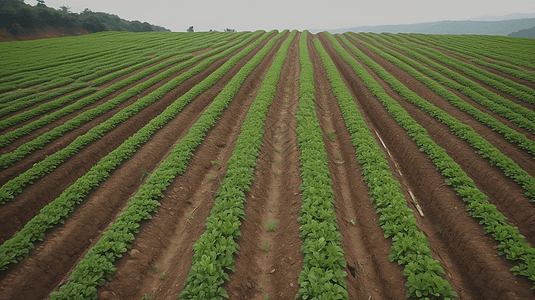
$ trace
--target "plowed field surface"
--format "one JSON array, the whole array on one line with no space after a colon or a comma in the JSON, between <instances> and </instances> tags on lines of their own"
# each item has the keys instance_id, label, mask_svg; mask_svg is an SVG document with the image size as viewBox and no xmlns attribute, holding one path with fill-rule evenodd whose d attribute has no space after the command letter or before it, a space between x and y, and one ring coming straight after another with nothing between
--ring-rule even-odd
<instances>
[{"instance_id":1,"label":"plowed field surface","mask_svg":"<svg viewBox=\"0 0 535 300\"><path fill-rule=\"evenodd\" d=\"M335 209L344 252L347 290L350 299L405 299L407 277L403 275L403 267L389 260L392 239L385 237L355 154L355 149L321 59L311 40L318 38L332 59L388 161L389 166L418 222L418 228L428 239L433 256L445 271L443 275L461 299L535 299L531 281L510 271L517 263L498 255L497 243L491 235L484 233L480 224L466 212L466 205L427 156L387 111L348 64L334 49L324 33L308 36L308 49L314 69L315 107L321 126L335 198ZM193 153L185 172L177 177L163 192L158 211L148 220L142 221L129 250L116 260L114 277L98 288L99 299L141 299L146 295L153 295L155 299L177 299L184 289L194 252L192 246L206 230L206 222L241 130L241 126L280 47L289 34L279 40L245 80L230 103ZM300 288L298 279L303 267L302 240L299 236L301 224L297 220L301 211L301 169L295 117L299 104L299 32L290 46L272 104L269 109L254 176L244 204L245 218L240 225L241 237L236 240L240 248L235 257L235 272L229 272L229 280L222 286L232 299L294 299ZM63 223L48 230L43 241L36 241L28 256L0 272L0 299L47 299L65 283L78 264L114 222L132 198L232 78L276 34L272 34L242 59L214 84L187 104L178 115L154 133L152 137L87 195ZM0 207L0 244L12 238L48 204L52 202L102 159L160 114L175 101L209 76L240 51L242 47L189 78L156 101L88 145L47 174L22 188L22 192ZM517 227L530 246L535 246L535 203L531 202L524 189L481 155L466 142L453 135L447 126L407 101L374 71L353 55L388 94L410 114L466 173L504 216L508 224ZM503 136L454 106L402 69L353 40L354 45L412 91L470 127L529 174L535 178L535 156L511 143ZM157 83L114 109L65 134L0 171L0 184L4 185L130 105L202 62L198 62ZM38 129L0 149L2 155L9 153L76 116L105 102L173 66L169 66L153 75L120 89L90 105ZM462 99L535 142L535 135L476 103L458 91L450 89ZM535 106L471 78L490 91L535 112ZM486 67L495 74L532 88L534 84ZM155 63L105 84L100 90L156 64ZM2 135L42 117L38 116L1 131ZM272 220L279 223L275 231L267 231L265 225ZM42 104L37 104L0 119L5 119ZM7 91L0 94L0 98L16 91ZM201 56L205 51L197 50L192 54Z\"/></svg>"}]
</instances>

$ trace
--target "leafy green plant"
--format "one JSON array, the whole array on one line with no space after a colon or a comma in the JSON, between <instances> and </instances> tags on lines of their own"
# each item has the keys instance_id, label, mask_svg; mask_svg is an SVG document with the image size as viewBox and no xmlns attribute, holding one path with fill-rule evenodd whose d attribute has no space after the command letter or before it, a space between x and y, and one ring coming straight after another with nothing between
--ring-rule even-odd
<instances>
[{"instance_id":1,"label":"leafy green plant","mask_svg":"<svg viewBox=\"0 0 535 300\"><path fill-rule=\"evenodd\" d=\"M164 279L169 273L169 270L164 271L160 276L160 279Z\"/></svg>"},{"instance_id":2,"label":"leafy green plant","mask_svg":"<svg viewBox=\"0 0 535 300\"><path fill-rule=\"evenodd\" d=\"M217 177L217 175L210 175L207 177L207 181L210 182L216 179Z\"/></svg>"},{"instance_id":3,"label":"leafy green plant","mask_svg":"<svg viewBox=\"0 0 535 300\"><path fill-rule=\"evenodd\" d=\"M159 268L157 264L151 264L152 269L156 272L158 272L158 270Z\"/></svg>"},{"instance_id":4,"label":"leafy green plant","mask_svg":"<svg viewBox=\"0 0 535 300\"><path fill-rule=\"evenodd\" d=\"M51 294L51 299L72 299L81 294L88 298L96 297L96 287L111 279L112 274L115 270L113 262L130 248L140 222L151 218L151 213L155 212L160 204L159 200L163 197L163 192L175 178L186 170L190 158L195 149L203 140L206 132L214 125L224 109L228 106L244 79L243 75L253 70L247 70L239 76L235 76L222 92L216 97L183 139L172 149L171 153L150 176L145 183L134 196L124 212L120 214L116 221L79 263L69 278L68 282L60 287L60 290ZM246 45L263 33L259 31L247 36L247 39L239 40L228 49L227 55L244 46L246 47L217 70L179 99L190 101L199 93L215 83L234 65L263 41L270 34L265 34L250 45ZM162 119L167 121L175 115L188 102L176 100L166 111L171 115L163 114ZM232 253L238 250L236 246L223 242L219 252ZM213 291L210 284L210 297L223 296L227 293L220 287ZM153 131L154 122L161 122L162 120L154 121L161 116L151 121L149 128ZM209 267L210 263L205 260L203 265Z\"/></svg>"},{"instance_id":5,"label":"leafy green plant","mask_svg":"<svg viewBox=\"0 0 535 300\"><path fill-rule=\"evenodd\" d=\"M211 163L212 165L221 166L221 161L211 161Z\"/></svg>"},{"instance_id":6,"label":"leafy green plant","mask_svg":"<svg viewBox=\"0 0 535 300\"><path fill-rule=\"evenodd\" d=\"M336 214L334 210L334 193L328 167L328 160L320 124L316 113L315 106L314 69L309 56L307 39L308 31L303 31L299 43L299 57L301 65L301 73L299 79L299 104L296 116L298 126L296 131L301 154L300 158L302 183L300 187L302 194L301 216L297 220L302 224L299 236L304 239L301 249L304 256L303 269L299 275L298 284L301 286L295 298L312 299L348 299L347 287L344 279L346 263L341 246L341 235L338 229Z\"/></svg>"},{"instance_id":7,"label":"leafy green plant","mask_svg":"<svg viewBox=\"0 0 535 300\"><path fill-rule=\"evenodd\" d=\"M206 230L193 246L194 254L192 260L193 264L186 280L186 287L179 296L184 299L198 299L201 293L205 299L221 299L229 297L222 286L229 278L227 271L235 272L234 263L234 254L240 249L234 239L241 237L240 224L245 215L243 204L245 200L245 191L249 190L253 179L254 169L258 157L266 119L269 107L273 101L276 91L273 87L277 86L286 56L291 43L298 31L292 31L279 48L272 64L263 80L255 100L250 107L246 117L241 126L242 129L235 145L234 152L227 162L228 170L216 195L215 202L210 214L206 221ZM283 31L270 40L242 69L255 68L274 45L276 41L283 37L289 31Z\"/></svg>"},{"instance_id":8,"label":"leafy green plant","mask_svg":"<svg viewBox=\"0 0 535 300\"><path fill-rule=\"evenodd\" d=\"M267 231L276 231L276 230L278 226L278 221L272 220L270 221L268 221L265 227Z\"/></svg>"},{"instance_id":9,"label":"leafy green plant","mask_svg":"<svg viewBox=\"0 0 535 300\"><path fill-rule=\"evenodd\" d=\"M261 249L267 252L268 250L269 252L269 247L270 247L269 243L266 239L266 242L265 240L261 247Z\"/></svg>"},{"instance_id":10,"label":"leafy green plant","mask_svg":"<svg viewBox=\"0 0 535 300\"><path fill-rule=\"evenodd\" d=\"M371 201L375 204L376 212L380 215L379 222L385 233L385 238L392 237L392 245L389 259L405 266L404 275L409 277L407 284L408 288L407 297L417 297L417 294L439 296L449 299L457 296L447 281L439 275L445 273L440 267L440 263L432 258L429 244L424 234L418 230L418 224L411 209L407 207L407 202L401 191L399 183L394 178L391 172L385 171L389 169L385 154L381 150L361 114L352 96L345 85L337 69L329 55L318 40L314 40L314 44L321 58L333 87L333 91L337 99L356 151L357 160L363 167L361 171L370 189ZM334 48L353 69L377 98L382 101L388 96L385 92L379 93L382 89L373 78L338 42L332 35L326 32L325 35ZM415 285L414 277L422 279L423 286ZM375 180L380 180L381 184L377 185ZM363 56L363 60L367 63L367 57ZM389 106L387 112L392 112ZM398 103L392 99L392 103Z\"/></svg>"},{"instance_id":11,"label":"leafy green plant","mask_svg":"<svg viewBox=\"0 0 535 300\"><path fill-rule=\"evenodd\" d=\"M336 141L336 136L334 131L331 131L327 132L327 134L330 140L332 141Z\"/></svg>"},{"instance_id":12,"label":"leafy green plant","mask_svg":"<svg viewBox=\"0 0 535 300\"><path fill-rule=\"evenodd\" d=\"M149 295L145 294L142 298L142 300L154 300L157 294L157 289L153 289L153 292L150 294Z\"/></svg>"}]
</instances>

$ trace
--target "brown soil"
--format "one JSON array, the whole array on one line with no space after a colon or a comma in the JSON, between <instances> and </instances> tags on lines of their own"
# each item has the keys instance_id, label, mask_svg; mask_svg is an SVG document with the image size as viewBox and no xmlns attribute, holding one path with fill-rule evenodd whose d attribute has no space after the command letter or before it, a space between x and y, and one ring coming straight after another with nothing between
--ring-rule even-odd
<instances>
[{"instance_id":1,"label":"brown soil","mask_svg":"<svg viewBox=\"0 0 535 300\"><path fill-rule=\"evenodd\" d=\"M509 224L519 227L521 232L531 244L535 246L535 232L529 217L535 214L535 207L528 199L523 188L505 176L500 168L491 166L489 162L481 158L469 144L452 135L450 129L418 108L403 100L399 100L400 104L424 127L432 126L428 131L437 144L445 149L448 153L463 169L473 179L480 190L489 196L490 202L496 205L500 211L508 218ZM532 176L535 176L535 162L529 154L519 149L515 145L510 143L500 135L454 107L420 82L390 62L357 43L359 49L378 63L397 79L427 101L442 109L465 124L470 125L475 131L514 161ZM390 95L395 99L401 99L395 92L391 91ZM459 93L459 97L468 102L469 98ZM392 89L386 84L387 91Z\"/></svg>"},{"instance_id":2,"label":"brown soil","mask_svg":"<svg viewBox=\"0 0 535 300\"><path fill-rule=\"evenodd\" d=\"M435 259L439 259L454 289L462 299L514 299L518 297L525 299L535 296L527 279L514 277L509 270L513 265L503 257L497 257L496 244L492 237L483 235L481 226L464 211L464 203L457 197L452 189L445 185L444 178L435 168L426 155L418 151L418 147L405 132L388 114L380 103L372 96L372 101L358 102L363 110L376 116L371 117L382 139L400 167L402 173L423 210L423 218L416 213L420 228L428 237ZM446 129L441 129L442 124L429 120L424 124L424 114L418 114L419 109L408 104L365 64L361 62L365 68L384 89L387 93L402 105L426 129L440 146L445 147L449 155L463 151L464 142L455 138L440 142L441 138L447 138ZM369 94L368 90L351 68L338 55L331 47L326 47L354 95ZM401 77L407 80L411 80L410 76L363 47L356 46L362 51L394 75L399 81ZM411 84L403 83L418 93L427 88L420 83L411 81ZM497 186L508 185L508 180L492 181ZM427 100L434 98L428 90ZM440 131L444 132L439 138L436 133ZM468 155L471 151L465 150L463 154ZM485 173L481 173L478 178L484 177ZM479 174L475 169L473 173ZM483 159L477 158L477 162Z\"/></svg>"},{"instance_id":3,"label":"brown soil","mask_svg":"<svg viewBox=\"0 0 535 300\"><path fill-rule=\"evenodd\" d=\"M47 26L43 28L36 26L32 28L28 29L20 27L17 34L13 35L5 28L0 28L0 42L19 41L23 41L39 39L74 36L90 34L91 33L81 28L69 28L67 29L62 27L56 28L51 26Z\"/></svg>"},{"instance_id":4,"label":"brown soil","mask_svg":"<svg viewBox=\"0 0 535 300\"><path fill-rule=\"evenodd\" d=\"M323 133L335 198L335 205L347 267L346 283L350 299L405 299L406 277L402 275L403 267L389 261L391 239L385 239L363 178L348 131L321 61L312 43L313 38L319 37L338 69L378 143L387 156L392 174L400 183L409 207L414 210L420 229L428 238L434 258L440 261L447 279L461 299L535 299L535 292L526 278L514 276L509 270L514 264L499 256L494 239L483 233L480 225L465 212L465 206L433 164L389 114L345 61L336 53L323 34L309 37L309 50L314 69L317 112ZM252 184L244 206L246 218L240 228L239 251L235 258L235 269L224 287L232 299L292 299L299 289L298 281L303 259L298 218L301 205L299 151L296 135L300 64L297 35L289 50L273 102L268 112L263 139ZM192 246L203 232L218 189L224 176L244 119L284 38L279 40L266 57L245 81L229 106L195 151L184 174L177 177L164 193L160 208L151 220L143 222L130 250L115 263L117 270L111 280L98 290L99 299L138 299L155 292L155 299L178 299L191 266ZM213 86L189 103L178 116L161 129L129 159L124 162L80 204L64 224L48 232L44 242L36 245L29 257L0 273L0 299L48 299L49 294L66 281L77 264L113 222L144 182L143 171L151 173L167 156L174 145L183 138L202 113L236 73L267 41L261 45L234 67ZM99 160L146 124L170 104L224 63L230 55L189 79L158 101L84 149L0 209L0 243L10 237ZM361 62L388 94L405 108L470 176L476 184L531 244L535 246L534 207L523 194L523 190L480 156L465 142L452 135L449 129L406 101L376 74ZM402 70L358 44L353 44L416 93L473 128L535 177L535 162L527 154L506 142L502 137L460 111ZM1 184L26 170L34 163L55 152L134 101L137 98L65 135L9 169L0 172ZM8 152L73 117L67 116L2 149ZM279 221L275 232L268 232L264 226L271 220ZM411 200L412 193L425 214L421 217ZM141 97L167 82L170 78L145 91ZM126 88L102 100L99 104L123 92ZM328 132L335 133L335 140L329 139ZM472 101L457 93L464 101Z\"/></svg>"},{"instance_id":5,"label":"brown soil","mask_svg":"<svg viewBox=\"0 0 535 300\"><path fill-rule=\"evenodd\" d=\"M17 197L7 204L5 209L0 210L1 222L0 241L9 238L40 211L40 209L60 195L62 191L73 183L102 158L136 132L164 109L173 101L185 92L196 83L198 79L190 78L171 93L168 97L157 102L132 117L124 123L119 125L103 138L91 143L81 151L85 154L72 157L60 166L53 172L27 189L28 191ZM78 137L86 133L95 126L105 121L124 108L132 104L140 98L133 97L114 109L53 141L42 149L35 152L10 168L0 173L0 180L2 184L26 171L39 161L65 147ZM66 116L37 130L28 136L24 137L3 149L2 153L11 152L24 143L62 124L68 120L113 98L142 81L147 80L168 69L168 67L144 79L119 90L104 98L80 110ZM166 79L159 82L137 96L144 97L172 79L173 75ZM197 75L207 76L215 66L212 67ZM121 77L107 84L108 86L125 78ZM177 75L184 73L188 68L177 73ZM225 62L217 62L217 66ZM60 181L61 185L53 184ZM129 76L143 70L139 70Z\"/></svg>"},{"instance_id":6,"label":"brown soil","mask_svg":"<svg viewBox=\"0 0 535 300\"><path fill-rule=\"evenodd\" d=\"M235 261L235 272L230 275L230 280L226 287L228 294L233 299L265 299L266 295L275 299L293 299L299 288L297 281L302 268L303 254L299 251L303 241L298 237L300 225L297 221L301 206L299 186L302 182L299 170L299 154L295 129L297 125L294 118L298 105L299 84L297 80L300 71L298 42L300 37L296 35L289 50L281 75L275 96L267 116L263 141L254 175L254 180L245 205L245 219L241 226L242 237L239 241L240 250ZM266 230L266 223L278 221L277 229L271 233Z\"/></svg>"}]
</instances>

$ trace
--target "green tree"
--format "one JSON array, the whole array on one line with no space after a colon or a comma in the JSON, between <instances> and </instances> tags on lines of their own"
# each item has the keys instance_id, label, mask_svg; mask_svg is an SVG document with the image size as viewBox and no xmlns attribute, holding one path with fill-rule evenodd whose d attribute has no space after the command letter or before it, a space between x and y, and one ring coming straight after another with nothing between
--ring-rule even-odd
<instances>
[{"instance_id":1,"label":"green tree","mask_svg":"<svg viewBox=\"0 0 535 300\"><path fill-rule=\"evenodd\" d=\"M194 33L194 28L193 30L194 26L190 26L187 31L188 32L192 33L193 31Z\"/></svg>"}]
</instances>

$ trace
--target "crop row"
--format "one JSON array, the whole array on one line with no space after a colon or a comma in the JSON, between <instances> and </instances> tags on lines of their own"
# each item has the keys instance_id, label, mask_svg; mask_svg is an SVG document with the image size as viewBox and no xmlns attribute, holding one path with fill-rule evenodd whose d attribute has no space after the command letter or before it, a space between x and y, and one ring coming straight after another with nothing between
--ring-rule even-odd
<instances>
[{"instance_id":1,"label":"crop row","mask_svg":"<svg viewBox=\"0 0 535 300\"><path fill-rule=\"evenodd\" d=\"M0 269L5 269L8 264L17 262L28 256L29 250L33 248L33 242L45 239L45 231L58 224L63 224L77 204L81 203L89 192L109 177L111 172L125 160L131 157L139 147L146 143L151 136L179 113L184 106L215 83L246 55L261 43L269 34L265 35L252 43L197 85L174 102L165 110L117 148L104 157L84 175L68 188L56 199L41 210L40 214L28 222L23 229L0 246ZM204 135L199 133L198 127L203 123L205 127L208 121L204 120L193 127L185 138L178 144L176 149L183 149L186 145L188 150L181 151L179 154L188 158L193 154L193 148L200 143L194 135L199 135L201 139ZM155 179L163 174L153 175L148 188L143 188L138 192L139 197L149 195L160 195L161 190L164 186L159 185L160 191L152 185L161 179ZM185 169L186 164L177 158L177 153L171 155L169 159L175 159L175 166L181 166ZM258 32L249 39L235 46L240 48L248 44L262 32ZM148 215L141 211L137 216L144 216ZM92 274L91 279L99 272ZM204 113L213 118L209 113Z\"/></svg>"},{"instance_id":2,"label":"crop row","mask_svg":"<svg viewBox=\"0 0 535 300\"><path fill-rule=\"evenodd\" d=\"M511 76L522 75L518 78L527 77L523 79L533 81L535 77L533 74L518 67L517 65L528 66L530 56L526 56L522 59L514 58L522 52L530 53L527 49L534 47L529 45L516 43L518 39L510 38L505 41L500 42L496 40L497 36L493 37L492 45L487 44L487 48L477 43L477 48L467 46L470 44L475 44L476 40L481 41L481 37L475 36L469 38L473 41L462 40L462 36L447 36L435 35L431 37L439 40L434 40L428 36L420 34L400 34L405 38L410 36L412 39L424 44L448 51L456 55L477 63L478 61L485 62L490 60L489 58L495 57L491 61L486 63L491 67L497 69L502 68L502 69L514 71ZM508 54L498 54L500 44L506 48ZM481 52L483 48L489 49ZM530 40L522 39L522 42ZM449 38L449 41L443 40ZM498 60L495 59L499 56Z\"/></svg>"},{"instance_id":3,"label":"crop row","mask_svg":"<svg viewBox=\"0 0 535 300\"><path fill-rule=\"evenodd\" d=\"M103 59L106 60L124 52L123 58L142 57L151 52L154 53L156 48L172 46L176 41L181 43L198 38L202 38L209 35L198 35L194 37L186 35L175 35L155 34L151 35L122 33L116 33L99 34L80 37L73 39L63 39L59 42L52 42L44 40L33 41L29 43L36 46L33 50L30 46L23 47L22 51L17 51L16 44L5 46L5 57L10 63L2 72L2 78L14 76L20 78L20 76L31 77L35 75L45 75L70 66L90 66Z\"/></svg>"},{"instance_id":4,"label":"crop row","mask_svg":"<svg viewBox=\"0 0 535 300\"><path fill-rule=\"evenodd\" d=\"M451 52L456 55L464 58L476 63L480 61L483 62L484 56L480 56L480 59L475 60L470 56L475 54L473 51L464 51L454 46L446 44L440 44L434 43L430 41L426 38L418 35L408 35L402 34L396 37L405 41L409 41L417 43L418 47L422 47L421 43L425 44L427 50L431 50L431 44L441 49ZM514 69L510 67L504 67L503 64L500 68L499 62L494 62L492 63L486 62L485 65L498 70L503 71L516 77L535 82L535 76L531 73L518 68ZM493 81L497 81L504 80L503 84L507 85L512 82L498 76L492 76ZM466 64L472 67L475 72L481 72L485 75L493 74L482 70L477 67ZM441 53L435 52L439 55ZM496 86L497 84L493 82Z\"/></svg>"},{"instance_id":5,"label":"crop row","mask_svg":"<svg viewBox=\"0 0 535 300\"><path fill-rule=\"evenodd\" d=\"M458 84L439 74L425 67L411 59L399 53L378 44L374 47L367 43L355 37L350 35L351 38L404 70L418 80L434 91L443 98L461 110L467 113L493 130L501 134L505 139L531 154L535 156L535 143L524 135L509 127L487 114L479 110L462 99L436 82L437 81L450 87L462 90L463 94L468 95L477 102L483 104L487 107L491 107L498 111L513 118L526 126L522 126L535 133L535 123L485 98L480 94L462 85ZM423 75L410 67L414 67L435 79L435 81ZM507 102L511 102L511 101L503 99Z\"/></svg>"},{"instance_id":6,"label":"crop row","mask_svg":"<svg viewBox=\"0 0 535 300\"><path fill-rule=\"evenodd\" d=\"M379 222L385 233L385 238L392 237L392 245L389 260L405 266L403 274L408 277L406 285L408 290L405 296L418 298L432 296L449 298L458 297L447 281L440 276L444 271L437 260L432 259L431 249L426 237L418 228L417 221L412 210L408 207L399 182L394 179L385 156L371 132L333 62L318 40L316 46L325 66L334 93L338 101L347 127L351 135L351 139L356 150L357 161L362 165L362 173L367 184L370 189L371 200L375 205L376 213L380 215ZM377 98L384 97L386 94L377 83L342 47L331 34L325 34L337 52L355 71Z\"/></svg>"},{"instance_id":7,"label":"crop row","mask_svg":"<svg viewBox=\"0 0 535 300\"><path fill-rule=\"evenodd\" d=\"M129 68L125 69L112 73L106 70L101 71L103 75L109 73L109 75L103 76L91 82L91 86L99 86L121 76L125 75L140 68L165 58L172 56L172 55L185 54L204 49L211 46L216 42L220 41L222 38L214 38L209 36L203 39L199 38L183 44L182 43L180 48L171 52L162 53L162 54L142 64L136 65ZM95 74L90 76L78 79L84 81L91 80L93 76L99 74ZM243 36L244 38L239 40L247 38L250 34Z\"/></svg>"},{"instance_id":8,"label":"crop row","mask_svg":"<svg viewBox=\"0 0 535 300\"><path fill-rule=\"evenodd\" d=\"M163 191L170 185L174 178L184 172L195 149L203 140L206 133L216 122L223 110L227 107L243 81L255 67L250 68L244 68L226 85L224 89L190 129L187 135L172 149L170 154L149 177L145 183L131 200L126 209L97 243L79 263L66 284L61 287L59 291L51 293L51 299L97 299L96 287L103 284L106 280L110 280L115 269L113 263L117 258L121 257L123 252L126 252L134 238L133 234L138 232L139 221L151 218L150 214L156 212L159 205L159 201L163 196ZM235 56L236 60L228 62L213 74L220 73L212 78L220 77L230 69L228 67L236 63L255 48L273 32L269 32ZM213 81L208 78L194 88L203 91L209 87L205 84ZM263 50L264 55L268 52Z\"/></svg>"},{"instance_id":9,"label":"crop row","mask_svg":"<svg viewBox=\"0 0 535 300\"><path fill-rule=\"evenodd\" d=\"M346 52L342 53L343 48L340 53L367 85L370 90L385 107L388 113L403 127L416 143L422 152L426 153L442 174L446 178L445 183L453 188L466 204L467 210L472 217L479 220L480 224L484 225L483 232L492 235L498 244L499 255L503 255L516 264L519 260L524 261L511 269L515 275L523 275L527 277L535 284L535 249L530 246L519 232L518 228L507 224L503 215L488 201L488 197L479 190L474 183L462 169L446 152L433 141L425 129L409 116L406 110L386 93L378 83L374 81L359 63ZM362 55L359 57L367 64L371 64L370 59Z\"/></svg>"},{"instance_id":10,"label":"crop row","mask_svg":"<svg viewBox=\"0 0 535 300\"><path fill-rule=\"evenodd\" d=\"M239 228L241 221L245 216L242 205L245 201L245 192L249 190L253 177L254 168L257 164L257 160L264 133L264 126L268 110L273 100L289 47L298 31L294 30L282 44L276 54L273 62L264 79L253 104L251 105L244 121L233 152L227 163L227 171L216 194L215 202L206 223L206 230L193 246L194 254L192 258L192 266L185 282L186 286L180 297L184 299L218 299L229 298L222 285L229 277L226 271L234 271L234 255L240 249L234 239L241 236ZM287 30L280 33L276 38L279 39L286 34ZM273 44L266 46L266 50L272 48Z\"/></svg>"},{"instance_id":11,"label":"crop row","mask_svg":"<svg viewBox=\"0 0 535 300\"><path fill-rule=\"evenodd\" d=\"M1 106L0 111L0 116L5 116L35 104L41 102L54 98L60 97L63 95L86 87L86 83L73 83L58 90L42 93L35 93L21 98L16 101L6 103ZM97 90L93 88L86 88L84 92L80 94L76 97L72 97L68 100L63 100L67 103ZM0 131L10 126L9 123L4 120L1 122ZM45 112L49 110L44 110Z\"/></svg>"},{"instance_id":12,"label":"crop row","mask_svg":"<svg viewBox=\"0 0 535 300\"><path fill-rule=\"evenodd\" d=\"M298 143L301 154L299 158L301 167L301 175L303 182L300 188L302 192L302 200L301 213L297 220L302 224L299 236L304 239L301 249L304 256L303 267L298 279L300 288L295 298L310 299L349 299L345 279L346 274L344 270L346 263L343 250L341 246L342 236L338 230L337 218L334 208L334 193L327 160L327 154L323 139L322 130L316 112L314 104L315 100L314 73L313 66L309 56L307 40L308 31L304 31L301 35L299 44L301 69L299 80L299 106L296 114Z\"/></svg>"},{"instance_id":13,"label":"crop row","mask_svg":"<svg viewBox=\"0 0 535 300\"><path fill-rule=\"evenodd\" d=\"M533 68L535 68L535 59L533 58L532 51L534 43L529 40L524 39L508 38L506 40L502 40L500 36L477 36L473 37L461 36L449 36L439 36L440 44L453 45L461 49L465 49L471 53L476 53L485 57L497 60L506 61L512 64L521 65ZM470 43L465 42L469 39L475 42Z\"/></svg>"},{"instance_id":14,"label":"crop row","mask_svg":"<svg viewBox=\"0 0 535 300\"><path fill-rule=\"evenodd\" d=\"M215 41L221 40L221 38L215 39L198 38L192 41L185 42L181 45L180 49L173 52L164 53L154 58L150 59L146 57L129 57L127 53L118 53L105 59L101 59L89 66L86 65L78 67L74 64L67 67L75 71L78 75L69 74L65 74L65 70L58 71L63 77L53 80L49 83L39 86L35 91L41 91L64 85L75 80L67 77L68 81L61 79L66 76L70 76L77 78L78 86L84 82L99 77L98 79L91 82L91 86L99 86L112 80L149 65L178 54L184 54L209 47ZM9 108L0 109L0 116L13 112L50 98L51 97L35 97L35 95L29 95L24 98L33 97L33 101L23 101L26 99L17 99L17 101L12 101ZM47 74L45 75L36 75L42 79L52 78L53 74ZM26 82L29 78L25 77L21 79ZM62 95L55 92L55 97ZM13 100L17 98L8 97ZM107 74L109 75L101 77L100 76ZM21 94L26 96L26 93Z\"/></svg>"},{"instance_id":15,"label":"crop row","mask_svg":"<svg viewBox=\"0 0 535 300\"><path fill-rule=\"evenodd\" d=\"M523 188L526 190L526 194L530 199L530 201L535 202L535 178L531 177L530 175L511 159L505 155L485 139L475 132L473 128L461 122L439 108L428 102L419 96L401 83L393 76L364 54L343 36L339 37L345 45L356 55L378 74L382 78L397 92L405 99L409 102L417 106L431 116L450 128L453 134L469 143L484 158L488 158L491 164L500 168L506 176L512 179ZM430 81L430 86L440 88L439 84ZM442 90L441 95L445 95L452 92Z\"/></svg>"},{"instance_id":16,"label":"crop row","mask_svg":"<svg viewBox=\"0 0 535 300\"><path fill-rule=\"evenodd\" d=\"M528 103L535 104L535 91L528 87L492 73L470 64L455 60L435 50L422 47L415 47L415 50L459 70L467 75L477 79L487 84L511 95Z\"/></svg>"},{"instance_id":17,"label":"crop row","mask_svg":"<svg viewBox=\"0 0 535 300\"><path fill-rule=\"evenodd\" d=\"M153 77L131 88L112 99L69 120L63 124L27 143L18 147L15 151L0 156L0 166L6 168L34 151L43 147L52 140L70 131L115 108L127 100L139 94L151 86L183 69L188 67L210 56L210 58L164 85L155 91L162 95L178 85L188 78L196 74L207 67L213 62L231 53L238 42L235 42L192 58ZM31 123L0 136L0 145L5 145L19 137L50 123L71 112L93 103L123 87L145 78L149 75L179 62L191 56L190 54L173 58L134 75L98 92L93 95ZM15 116L0 123L7 122L16 123L41 112L39 107ZM146 104L141 104L145 99L149 99L153 102L159 99L154 93L151 97L139 99L133 107ZM64 102L63 97L55 101L45 104L43 110L57 102ZM222 53L213 55L231 46L235 46Z\"/></svg>"},{"instance_id":18,"label":"crop row","mask_svg":"<svg viewBox=\"0 0 535 300\"><path fill-rule=\"evenodd\" d=\"M238 44L228 44L232 47L221 53L209 58L190 70L174 78L164 85L148 95L138 100L133 104L125 108L104 122L94 127L85 134L76 138L72 143L65 148L49 156L22 174L3 185L0 189L0 204L4 204L9 201L22 192L22 188L52 171L61 163L91 142L100 138L107 132L113 129L119 124L124 122L129 118L158 100L171 90L189 78L206 68L213 62L227 56L255 38L257 36L252 36L251 38ZM78 117L86 115L84 113L40 136L30 143L26 143L13 152L4 155L0 157L3 161L3 165L6 166L5 161L9 160L13 161L26 154L36 149L35 145L41 147L55 136L61 135L64 131L69 130L74 126L80 126L81 121L77 120ZM125 97L117 97L123 101L139 93L135 89L137 88L142 89L150 86L150 83L145 82L134 87L134 91L127 91L128 95ZM183 68L191 63L187 62L174 68ZM170 76L177 71L172 71L164 76ZM89 111L87 118L92 118ZM212 52L217 52L222 49L216 49ZM209 56L213 53L209 52L205 54ZM104 110L108 108L104 103ZM24 148L28 150L24 153Z\"/></svg>"},{"instance_id":19,"label":"crop row","mask_svg":"<svg viewBox=\"0 0 535 300\"><path fill-rule=\"evenodd\" d=\"M187 55L173 58L136 74L97 92L70 105L62 108L41 118L5 134L0 137L0 146L6 146L21 137L28 134L69 114L96 102L101 99L162 69L191 57ZM173 74L197 62L199 58L193 58L154 77L130 89L109 101L83 113L68 121L64 124L56 128L45 136L41 136L40 139L44 139L45 143L61 135L66 132L74 129L103 114L116 107L133 96L135 96L151 86ZM53 109L66 104L71 100L72 96L66 96L0 121L0 128L5 129L25 121L43 114ZM31 141L19 151L24 151L25 155L34 149L38 149L44 145L42 141ZM17 160L10 159L0 164L5 167L15 161L23 158L20 153ZM87 88L88 91L93 91L93 88Z\"/></svg>"},{"instance_id":20,"label":"crop row","mask_svg":"<svg viewBox=\"0 0 535 300\"><path fill-rule=\"evenodd\" d=\"M480 85L469 79L443 66L412 50L408 47L393 44L388 42L379 35L362 35L382 51L378 51L374 48L364 43L361 43L378 54L384 57L405 70L409 70L412 76L425 83L430 80L422 77L418 78L414 74L414 69L406 68L404 64L399 64L397 60L393 59L389 56L382 53L385 52L401 60L446 86L458 90L462 93L495 113L508 119L519 126L535 134L535 112L489 91ZM402 54L388 48L378 43L375 39L401 50L426 64L431 67L454 79L454 81L426 67L412 59ZM347 35L358 42L360 41L352 35ZM467 111L473 116L479 119L480 118ZM446 98L452 98L450 95Z\"/></svg>"},{"instance_id":21,"label":"crop row","mask_svg":"<svg viewBox=\"0 0 535 300\"><path fill-rule=\"evenodd\" d=\"M46 82L48 82L34 89L40 91L67 84L77 79L84 82L110 72L137 64L150 59L146 56L140 56L141 49L146 49L156 42L141 44L139 49L128 49L124 46L103 53L99 53L102 49L87 55L81 60L77 62L71 62L67 61L63 64L55 67L37 70L29 72L22 72L3 78L0 87L0 91L5 91L20 88L24 88ZM197 45L207 47L209 46L203 41L207 39L202 37L183 39L185 40L180 44L187 48L191 48L198 41ZM153 45L158 47L159 51L163 51L163 48L170 48L169 43L164 40L157 43L164 43L164 45L159 44ZM197 46L193 49L199 49ZM81 48L87 48L87 46Z\"/></svg>"}]
</instances>

